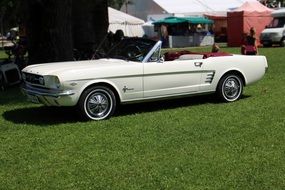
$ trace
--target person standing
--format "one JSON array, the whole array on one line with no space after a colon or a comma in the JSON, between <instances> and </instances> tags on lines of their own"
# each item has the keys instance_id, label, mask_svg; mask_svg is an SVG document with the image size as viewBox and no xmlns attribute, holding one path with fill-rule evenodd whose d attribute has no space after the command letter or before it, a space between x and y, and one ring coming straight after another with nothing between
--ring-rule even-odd
<instances>
[{"instance_id":1,"label":"person standing","mask_svg":"<svg viewBox=\"0 0 285 190\"><path fill-rule=\"evenodd\" d=\"M245 44L241 47L241 53L245 55L257 55L258 53L257 41L256 36L256 31L254 27L251 27L250 30L250 34L246 36L245 40Z\"/></svg>"}]
</instances>

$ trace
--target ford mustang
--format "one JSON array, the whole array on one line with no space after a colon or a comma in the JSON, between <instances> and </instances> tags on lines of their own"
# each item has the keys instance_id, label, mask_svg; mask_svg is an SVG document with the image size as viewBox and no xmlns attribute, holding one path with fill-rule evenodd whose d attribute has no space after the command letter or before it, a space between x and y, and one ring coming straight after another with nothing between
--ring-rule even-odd
<instances>
[{"instance_id":1,"label":"ford mustang","mask_svg":"<svg viewBox=\"0 0 285 190\"><path fill-rule=\"evenodd\" d=\"M30 101L43 104L49 106L74 106L85 119L94 120L102 120L108 118L113 115L118 104L122 104L139 102L204 94L213 93L222 101L227 102L232 102L237 100L241 97L244 87L253 83L261 79L264 75L268 67L266 57L261 55L255 56L229 54L220 52L214 53L201 53L186 51L166 52L163 56L161 52L161 41L155 41L139 38L126 38L112 48L105 58L94 60L63 62L30 65L22 70L24 83L21 89Z\"/></svg>"}]
</instances>

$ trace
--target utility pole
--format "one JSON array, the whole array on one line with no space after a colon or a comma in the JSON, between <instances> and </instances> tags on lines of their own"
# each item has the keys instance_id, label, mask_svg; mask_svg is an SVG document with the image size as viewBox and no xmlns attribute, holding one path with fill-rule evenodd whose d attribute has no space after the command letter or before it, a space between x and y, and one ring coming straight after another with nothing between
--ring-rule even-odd
<instances>
[{"instance_id":1,"label":"utility pole","mask_svg":"<svg viewBox=\"0 0 285 190\"><path fill-rule=\"evenodd\" d=\"M125 2L126 12L128 15L128 7L129 1L127 0Z\"/></svg>"},{"instance_id":2,"label":"utility pole","mask_svg":"<svg viewBox=\"0 0 285 190\"><path fill-rule=\"evenodd\" d=\"M128 13L128 5L132 5L134 3L130 0L125 0L125 6L127 15Z\"/></svg>"},{"instance_id":3,"label":"utility pole","mask_svg":"<svg viewBox=\"0 0 285 190\"><path fill-rule=\"evenodd\" d=\"M1 24L1 36L2 34L1 38L2 36L1 43L2 46L0 47L4 48L4 42L3 38L4 34L4 25L3 27L4 24L3 23L5 11L5 7L1 7L1 20L0 18Z\"/></svg>"}]
</instances>

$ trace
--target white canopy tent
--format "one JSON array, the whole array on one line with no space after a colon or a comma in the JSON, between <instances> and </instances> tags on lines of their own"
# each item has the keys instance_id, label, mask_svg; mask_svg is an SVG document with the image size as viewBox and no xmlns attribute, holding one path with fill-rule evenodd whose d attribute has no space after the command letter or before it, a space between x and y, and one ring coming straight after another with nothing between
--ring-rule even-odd
<instances>
[{"instance_id":1,"label":"white canopy tent","mask_svg":"<svg viewBox=\"0 0 285 190\"><path fill-rule=\"evenodd\" d=\"M109 25L109 31L110 31L114 33L118 30L122 30L123 31L125 36L134 37L141 37L144 35L143 24L146 23L142 20L133 16L127 14L123 12L117 10L110 7L108 7Z\"/></svg>"},{"instance_id":2,"label":"white canopy tent","mask_svg":"<svg viewBox=\"0 0 285 190\"><path fill-rule=\"evenodd\" d=\"M161 14L171 14L174 16L202 16L206 14L209 15L213 15L226 16L227 12L236 8L240 7L244 2L249 1L258 1L256 0L224 0L226 1L218 0L162 0L132 0L132 4L129 4L126 10L126 6L122 6L121 10L129 13L130 14L142 19L147 20L148 15Z\"/></svg>"},{"instance_id":3,"label":"white canopy tent","mask_svg":"<svg viewBox=\"0 0 285 190\"><path fill-rule=\"evenodd\" d=\"M159 5L165 10L170 13L177 14L182 14L186 16L192 16L196 15L201 16L205 14L207 14L226 15L227 12L238 7L239 7L245 2L249 0L228 0L223 1L219 0L175 0L177 1L169 0L154 0L154 3L155 2ZM251 0L250 1L257 1L255 0Z\"/></svg>"}]
</instances>

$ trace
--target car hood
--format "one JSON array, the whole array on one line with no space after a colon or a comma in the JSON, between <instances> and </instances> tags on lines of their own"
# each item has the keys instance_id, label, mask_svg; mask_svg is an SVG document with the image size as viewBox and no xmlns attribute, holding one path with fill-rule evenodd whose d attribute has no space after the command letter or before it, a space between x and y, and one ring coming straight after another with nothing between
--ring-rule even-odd
<instances>
[{"instance_id":1,"label":"car hood","mask_svg":"<svg viewBox=\"0 0 285 190\"><path fill-rule=\"evenodd\" d=\"M31 65L23 69L23 72L26 72L34 74L43 75L57 75L64 72L68 71L72 71L89 70L94 68L99 69L107 67L112 67L124 64L128 64L128 62L123 60L115 59L100 59L98 60L77 61L65 62L61 62L47 63Z\"/></svg>"},{"instance_id":2,"label":"car hood","mask_svg":"<svg viewBox=\"0 0 285 190\"><path fill-rule=\"evenodd\" d=\"M267 29L263 30L261 34L262 34L265 35L263 34L274 33L278 33L282 34L282 33L284 29L282 28L265 28Z\"/></svg>"},{"instance_id":3,"label":"car hood","mask_svg":"<svg viewBox=\"0 0 285 190\"><path fill-rule=\"evenodd\" d=\"M30 65L22 70L23 72L35 74L44 76L49 75L58 76L62 80L79 80L99 78L118 76L123 76L131 73L135 74L139 74L141 69L138 69L142 64L135 62L117 59L100 59L98 60L77 61L67 62L46 63L44 64Z\"/></svg>"}]
</instances>

